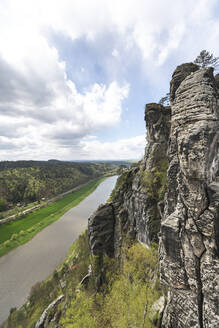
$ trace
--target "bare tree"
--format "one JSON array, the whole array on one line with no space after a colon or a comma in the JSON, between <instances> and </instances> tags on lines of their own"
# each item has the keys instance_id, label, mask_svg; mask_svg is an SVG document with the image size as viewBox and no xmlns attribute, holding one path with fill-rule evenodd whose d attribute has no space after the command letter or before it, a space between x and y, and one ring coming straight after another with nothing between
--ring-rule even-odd
<instances>
[{"instance_id":1,"label":"bare tree","mask_svg":"<svg viewBox=\"0 0 219 328\"><path fill-rule=\"evenodd\" d=\"M159 104L163 105L164 106L169 106L170 104L170 93L167 93L166 95L159 100Z\"/></svg>"},{"instance_id":2,"label":"bare tree","mask_svg":"<svg viewBox=\"0 0 219 328\"><path fill-rule=\"evenodd\" d=\"M204 67L211 66L215 68L219 65L219 57L215 57L206 50L202 50L199 55L198 55L194 61L194 63L203 68Z\"/></svg>"}]
</instances>

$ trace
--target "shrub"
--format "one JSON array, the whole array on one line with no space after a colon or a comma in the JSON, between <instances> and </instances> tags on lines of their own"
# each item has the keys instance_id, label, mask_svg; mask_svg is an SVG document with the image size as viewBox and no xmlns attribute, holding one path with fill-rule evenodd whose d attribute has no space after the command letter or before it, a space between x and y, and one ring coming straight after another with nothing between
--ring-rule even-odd
<instances>
[{"instance_id":1,"label":"shrub","mask_svg":"<svg viewBox=\"0 0 219 328\"><path fill-rule=\"evenodd\" d=\"M145 318L144 328L150 328L155 327L149 317L150 309L155 300L159 298L161 294L157 264L157 251L154 249L148 249L137 242L131 248L123 250L124 261L122 271L117 277L115 277L108 293L102 301L101 308L101 315L99 318L98 327L126 328L127 327L142 327ZM146 310L146 317L144 318L144 313Z\"/></svg>"},{"instance_id":2,"label":"shrub","mask_svg":"<svg viewBox=\"0 0 219 328\"><path fill-rule=\"evenodd\" d=\"M8 241L5 241L3 245L6 247L9 247L10 243L10 240L6 240Z\"/></svg>"},{"instance_id":3,"label":"shrub","mask_svg":"<svg viewBox=\"0 0 219 328\"><path fill-rule=\"evenodd\" d=\"M12 307L10 310L10 315L14 312L16 311L16 307Z\"/></svg>"},{"instance_id":4,"label":"shrub","mask_svg":"<svg viewBox=\"0 0 219 328\"><path fill-rule=\"evenodd\" d=\"M160 160L160 166L159 170L158 168L152 171L142 171L141 173L141 177L142 183L145 189L148 196L158 201L163 199L164 195L167 190L167 175L168 163L166 160L162 160L161 162Z\"/></svg>"},{"instance_id":5,"label":"shrub","mask_svg":"<svg viewBox=\"0 0 219 328\"><path fill-rule=\"evenodd\" d=\"M81 327L86 328L97 328L97 323L96 325L97 320L93 314L94 298L86 296L88 294L82 291L78 293L74 299L72 299L70 307L67 310L65 315L66 316L61 319L61 327L77 328Z\"/></svg>"},{"instance_id":6,"label":"shrub","mask_svg":"<svg viewBox=\"0 0 219 328\"><path fill-rule=\"evenodd\" d=\"M38 282L36 283L31 287L30 294L29 296L30 300L31 303L35 301L37 299L37 295L38 295L40 290L41 284L42 283Z\"/></svg>"},{"instance_id":7,"label":"shrub","mask_svg":"<svg viewBox=\"0 0 219 328\"><path fill-rule=\"evenodd\" d=\"M17 235L16 233L12 235L11 240L16 240L18 237L18 233Z\"/></svg>"},{"instance_id":8,"label":"shrub","mask_svg":"<svg viewBox=\"0 0 219 328\"><path fill-rule=\"evenodd\" d=\"M4 198L0 197L0 211L4 211L7 210L8 206L8 204L6 200Z\"/></svg>"},{"instance_id":9,"label":"shrub","mask_svg":"<svg viewBox=\"0 0 219 328\"><path fill-rule=\"evenodd\" d=\"M30 233L34 232L35 231L35 227L32 227L28 229L27 232Z\"/></svg>"}]
</instances>

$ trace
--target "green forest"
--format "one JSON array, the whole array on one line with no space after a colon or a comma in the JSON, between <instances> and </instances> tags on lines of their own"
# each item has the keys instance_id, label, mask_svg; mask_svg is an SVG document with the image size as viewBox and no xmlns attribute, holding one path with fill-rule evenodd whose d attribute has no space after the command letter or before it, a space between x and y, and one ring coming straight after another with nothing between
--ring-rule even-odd
<instances>
[{"instance_id":1,"label":"green forest","mask_svg":"<svg viewBox=\"0 0 219 328\"><path fill-rule=\"evenodd\" d=\"M87 182L89 180L99 177L116 169L114 165L106 163L93 163L87 162L83 163L77 162L65 162L54 160L48 161L32 161L0 162L0 212L5 211L12 207L16 204L19 203L23 205L30 202L39 201L43 198L48 198L69 190L80 184Z\"/></svg>"}]
</instances>

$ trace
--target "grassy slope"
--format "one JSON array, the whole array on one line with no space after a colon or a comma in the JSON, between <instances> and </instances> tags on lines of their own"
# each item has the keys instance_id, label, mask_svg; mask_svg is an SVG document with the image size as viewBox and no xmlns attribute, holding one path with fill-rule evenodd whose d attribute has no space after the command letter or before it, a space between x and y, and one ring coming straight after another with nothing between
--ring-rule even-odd
<instances>
[{"instance_id":1,"label":"grassy slope","mask_svg":"<svg viewBox=\"0 0 219 328\"><path fill-rule=\"evenodd\" d=\"M162 295L162 291L159 281L159 275L157 263L157 252L155 248L148 249L137 242L129 248L123 250L123 258L122 265L119 267L115 260L106 257L104 260L105 274L105 280L104 284L99 292L96 291L94 282L92 278L86 289L78 284L87 273L89 263L92 263L93 268L95 265L89 251L87 232L85 232L75 241L70 250L69 255L50 278L40 284L39 282L32 288L28 302L18 310L13 310L8 320L2 327L7 328L34 328L37 321L47 306L60 295L64 293L65 297L63 302L59 304L57 309L50 311L45 328L53 328L57 327L64 328L115 328L142 327L145 308L146 304L145 328L154 328L157 326L159 317L158 313L152 313L151 308L154 302ZM61 289L60 282L65 282L65 286Z\"/></svg>"},{"instance_id":2,"label":"grassy slope","mask_svg":"<svg viewBox=\"0 0 219 328\"><path fill-rule=\"evenodd\" d=\"M91 182L85 186L78 190L55 202L47 206L27 215L23 218L16 221L11 222L0 227L0 256L5 254L14 248L27 242L28 241L41 230L50 224L57 220L67 211L73 207L77 205L91 193L95 190L98 185L102 182L104 178L100 178L96 180Z\"/></svg>"}]
</instances>

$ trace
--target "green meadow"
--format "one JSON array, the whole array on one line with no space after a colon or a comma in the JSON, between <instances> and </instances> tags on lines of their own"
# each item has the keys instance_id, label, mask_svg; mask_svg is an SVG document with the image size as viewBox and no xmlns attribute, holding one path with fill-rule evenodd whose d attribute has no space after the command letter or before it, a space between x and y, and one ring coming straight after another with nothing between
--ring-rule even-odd
<instances>
[{"instance_id":1,"label":"green meadow","mask_svg":"<svg viewBox=\"0 0 219 328\"><path fill-rule=\"evenodd\" d=\"M84 186L80 189L71 193L59 200L44 207L17 220L4 225L0 226L0 256L3 256L11 250L27 242L40 231L50 224L57 220L66 212L77 205L96 189L99 184L105 179L103 177L91 182Z\"/></svg>"}]
</instances>

